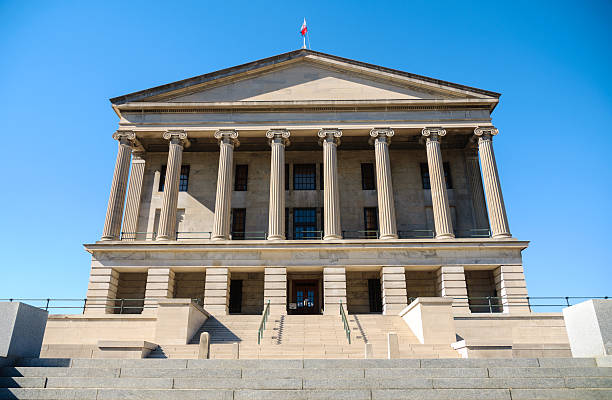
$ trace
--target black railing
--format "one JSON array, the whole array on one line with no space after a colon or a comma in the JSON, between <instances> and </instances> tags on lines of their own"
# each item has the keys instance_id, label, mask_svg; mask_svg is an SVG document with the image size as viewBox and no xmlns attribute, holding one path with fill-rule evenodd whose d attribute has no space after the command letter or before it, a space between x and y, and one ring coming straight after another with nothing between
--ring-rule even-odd
<instances>
[{"instance_id":1,"label":"black railing","mask_svg":"<svg viewBox=\"0 0 612 400\"><path fill-rule=\"evenodd\" d=\"M234 231L232 232L231 233L231 240L263 240L267 239L267 232L265 231Z\"/></svg>"},{"instance_id":2,"label":"black railing","mask_svg":"<svg viewBox=\"0 0 612 400\"><path fill-rule=\"evenodd\" d=\"M157 236L157 232L121 232L120 235L120 240L155 240Z\"/></svg>"},{"instance_id":3,"label":"black railing","mask_svg":"<svg viewBox=\"0 0 612 400\"><path fill-rule=\"evenodd\" d=\"M77 310L82 313L91 309L99 309L112 310L111 314L138 314L144 309L148 309L157 308L156 301L161 300L160 298L109 298L83 299L72 299L50 298L43 299L39 298L7 298L5 299L0 299L0 302L4 301L13 302L22 302L47 311L52 310ZM200 299L195 298L190 300L200 306L204 305ZM147 300L151 303L146 304Z\"/></svg>"},{"instance_id":4,"label":"black railing","mask_svg":"<svg viewBox=\"0 0 612 400\"><path fill-rule=\"evenodd\" d=\"M323 231L321 230L309 230L307 231L297 231L293 232L293 237L289 240L322 240L323 238Z\"/></svg>"},{"instance_id":5,"label":"black railing","mask_svg":"<svg viewBox=\"0 0 612 400\"><path fill-rule=\"evenodd\" d=\"M264 333L267 320L270 314L270 300L268 300L265 308L262 314L262 318L258 329L258 345L261 344L261 340L263 337L263 333Z\"/></svg>"},{"instance_id":6,"label":"black railing","mask_svg":"<svg viewBox=\"0 0 612 400\"><path fill-rule=\"evenodd\" d=\"M176 232L176 239L179 240L200 239L209 240L212 236L212 232Z\"/></svg>"},{"instance_id":7,"label":"black railing","mask_svg":"<svg viewBox=\"0 0 612 400\"><path fill-rule=\"evenodd\" d=\"M340 299L339 309L343 324L343 327L349 344L351 344L351 340L350 327L346 313L344 309L344 305Z\"/></svg>"},{"instance_id":8,"label":"black railing","mask_svg":"<svg viewBox=\"0 0 612 400\"><path fill-rule=\"evenodd\" d=\"M401 239L416 239L429 238L433 238L436 236L435 235L433 230L423 229L419 229L415 230L408 230L398 231L398 237Z\"/></svg>"},{"instance_id":9,"label":"black railing","mask_svg":"<svg viewBox=\"0 0 612 400\"><path fill-rule=\"evenodd\" d=\"M452 298L455 300L462 300L467 301L469 307L473 313L501 313L505 308L522 307L526 307L531 311L543 308L554 308L558 309L564 307L568 307L579 302L594 299L609 299L609 296L597 297L565 296L566 297L514 296L495 296L465 297L458 296ZM465 307L460 303L454 302L452 307Z\"/></svg>"},{"instance_id":10,"label":"black railing","mask_svg":"<svg viewBox=\"0 0 612 400\"><path fill-rule=\"evenodd\" d=\"M492 235L490 235L490 230L487 228L477 228L479 229L475 229L459 230L455 231L455 237L460 238L488 238Z\"/></svg>"},{"instance_id":11,"label":"black railing","mask_svg":"<svg viewBox=\"0 0 612 400\"><path fill-rule=\"evenodd\" d=\"M342 237L345 239L377 239L379 236L379 231L377 230L359 230L355 231L342 231Z\"/></svg>"}]
</instances>

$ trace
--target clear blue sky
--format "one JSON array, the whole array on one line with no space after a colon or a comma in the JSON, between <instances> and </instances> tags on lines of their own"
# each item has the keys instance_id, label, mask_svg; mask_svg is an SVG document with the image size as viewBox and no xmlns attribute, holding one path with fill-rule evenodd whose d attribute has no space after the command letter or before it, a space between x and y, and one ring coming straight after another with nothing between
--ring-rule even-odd
<instances>
[{"instance_id":1,"label":"clear blue sky","mask_svg":"<svg viewBox=\"0 0 612 400\"><path fill-rule=\"evenodd\" d=\"M81 244L97 241L101 234L116 154L116 142L110 138L118 124L108 98L297 49L302 45L298 30L306 15L314 50L503 93L492 120L501 131L494 143L511 229L516 238L532 241L523 255L530 295L612 296L611 244L612 230L611 192L612 82L612 3L608 1L532 1L484 2L377 1L189 2L115 1L1 1L0 6L0 121L3 140L0 239L0 297L85 297L90 259Z\"/></svg>"}]
</instances>

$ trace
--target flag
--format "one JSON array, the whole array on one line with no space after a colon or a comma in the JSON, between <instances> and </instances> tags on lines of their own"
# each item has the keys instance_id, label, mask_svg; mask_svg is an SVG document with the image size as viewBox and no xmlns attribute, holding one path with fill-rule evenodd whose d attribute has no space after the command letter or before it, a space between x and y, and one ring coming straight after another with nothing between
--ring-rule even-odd
<instances>
[{"instance_id":1,"label":"flag","mask_svg":"<svg viewBox=\"0 0 612 400\"><path fill-rule=\"evenodd\" d=\"M300 31L302 36L305 36L307 32L307 27L305 18L304 17L304 21L301 27Z\"/></svg>"}]
</instances>

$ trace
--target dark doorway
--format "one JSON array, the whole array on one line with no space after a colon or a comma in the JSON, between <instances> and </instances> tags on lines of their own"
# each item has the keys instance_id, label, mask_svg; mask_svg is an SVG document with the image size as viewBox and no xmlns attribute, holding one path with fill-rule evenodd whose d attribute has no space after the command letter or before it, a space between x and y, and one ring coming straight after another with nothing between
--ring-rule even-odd
<instances>
[{"instance_id":1,"label":"dark doorway","mask_svg":"<svg viewBox=\"0 0 612 400\"><path fill-rule=\"evenodd\" d=\"M290 307L291 314L320 314L318 282L316 281L293 281L293 296L291 303L295 304L295 308Z\"/></svg>"},{"instance_id":2,"label":"dark doorway","mask_svg":"<svg viewBox=\"0 0 612 400\"><path fill-rule=\"evenodd\" d=\"M368 279L368 283L369 303L370 312L377 313L382 312L382 305L381 284L380 279Z\"/></svg>"},{"instance_id":3,"label":"dark doorway","mask_svg":"<svg viewBox=\"0 0 612 400\"><path fill-rule=\"evenodd\" d=\"M231 280L230 288L229 309L229 313L241 313L242 305L242 292L243 280Z\"/></svg>"}]
</instances>

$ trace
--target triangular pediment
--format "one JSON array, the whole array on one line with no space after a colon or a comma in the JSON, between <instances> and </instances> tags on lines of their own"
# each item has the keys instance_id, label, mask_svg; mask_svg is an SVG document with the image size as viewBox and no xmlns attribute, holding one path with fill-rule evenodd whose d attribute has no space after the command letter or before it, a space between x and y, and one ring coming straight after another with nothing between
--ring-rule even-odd
<instances>
[{"instance_id":1,"label":"triangular pediment","mask_svg":"<svg viewBox=\"0 0 612 400\"><path fill-rule=\"evenodd\" d=\"M114 104L130 102L203 103L252 102L351 101L481 99L497 99L499 94L478 89L363 63L308 50L301 50L281 55L150 89L111 99Z\"/></svg>"}]
</instances>

